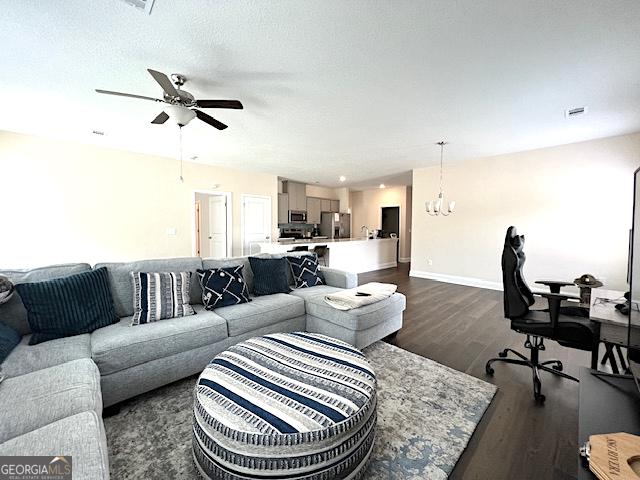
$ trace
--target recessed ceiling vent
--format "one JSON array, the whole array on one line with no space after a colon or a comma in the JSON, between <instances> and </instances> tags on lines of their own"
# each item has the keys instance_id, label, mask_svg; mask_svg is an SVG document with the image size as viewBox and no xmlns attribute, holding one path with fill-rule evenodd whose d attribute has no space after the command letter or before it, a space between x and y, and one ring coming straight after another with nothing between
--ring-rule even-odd
<instances>
[{"instance_id":1,"label":"recessed ceiling vent","mask_svg":"<svg viewBox=\"0 0 640 480\"><path fill-rule=\"evenodd\" d=\"M126 3L134 7L143 11L148 14L150 14L155 0L122 0Z\"/></svg>"},{"instance_id":2,"label":"recessed ceiling vent","mask_svg":"<svg viewBox=\"0 0 640 480\"><path fill-rule=\"evenodd\" d=\"M582 115L587 113L587 108L588 107L585 106L581 107L577 107L565 110L565 116L566 118L570 118Z\"/></svg>"}]
</instances>

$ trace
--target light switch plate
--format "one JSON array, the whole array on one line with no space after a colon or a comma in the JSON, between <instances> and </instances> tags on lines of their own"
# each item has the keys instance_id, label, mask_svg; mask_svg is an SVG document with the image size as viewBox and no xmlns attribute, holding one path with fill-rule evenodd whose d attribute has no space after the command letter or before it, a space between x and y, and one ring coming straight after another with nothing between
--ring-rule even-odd
<instances>
[{"instance_id":1,"label":"light switch plate","mask_svg":"<svg viewBox=\"0 0 640 480\"><path fill-rule=\"evenodd\" d=\"M177 232L177 231L175 227L169 227L171 228L167 228L167 235L170 236L175 236Z\"/></svg>"}]
</instances>

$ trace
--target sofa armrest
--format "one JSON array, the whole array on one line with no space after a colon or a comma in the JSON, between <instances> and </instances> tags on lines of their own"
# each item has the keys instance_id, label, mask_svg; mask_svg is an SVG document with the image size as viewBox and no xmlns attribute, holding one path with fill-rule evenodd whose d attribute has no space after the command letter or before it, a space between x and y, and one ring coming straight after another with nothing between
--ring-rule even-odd
<instances>
[{"instance_id":1,"label":"sofa armrest","mask_svg":"<svg viewBox=\"0 0 640 480\"><path fill-rule=\"evenodd\" d=\"M348 289L349 288L354 288L358 286L358 278L356 273L325 267L320 266L320 270L323 274L327 285L335 287Z\"/></svg>"}]
</instances>

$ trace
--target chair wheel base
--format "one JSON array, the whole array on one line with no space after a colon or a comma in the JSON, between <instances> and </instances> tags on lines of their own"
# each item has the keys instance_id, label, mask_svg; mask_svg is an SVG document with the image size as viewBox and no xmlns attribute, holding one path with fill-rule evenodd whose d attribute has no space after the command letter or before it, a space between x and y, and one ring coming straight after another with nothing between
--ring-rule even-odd
<instances>
[{"instance_id":1,"label":"chair wheel base","mask_svg":"<svg viewBox=\"0 0 640 480\"><path fill-rule=\"evenodd\" d=\"M492 375L496 372L495 371L492 367L486 367L486 374L490 376L494 376Z\"/></svg>"},{"instance_id":2,"label":"chair wheel base","mask_svg":"<svg viewBox=\"0 0 640 480\"><path fill-rule=\"evenodd\" d=\"M563 365L561 364L557 365L553 365L552 368L553 369L557 371L563 371Z\"/></svg>"},{"instance_id":3,"label":"chair wheel base","mask_svg":"<svg viewBox=\"0 0 640 480\"><path fill-rule=\"evenodd\" d=\"M501 358L506 358L508 353L507 351L502 351L498 353L498 356Z\"/></svg>"},{"instance_id":4,"label":"chair wheel base","mask_svg":"<svg viewBox=\"0 0 640 480\"><path fill-rule=\"evenodd\" d=\"M545 395L541 394L534 394L534 398L537 403L542 404L544 403L546 399Z\"/></svg>"}]
</instances>

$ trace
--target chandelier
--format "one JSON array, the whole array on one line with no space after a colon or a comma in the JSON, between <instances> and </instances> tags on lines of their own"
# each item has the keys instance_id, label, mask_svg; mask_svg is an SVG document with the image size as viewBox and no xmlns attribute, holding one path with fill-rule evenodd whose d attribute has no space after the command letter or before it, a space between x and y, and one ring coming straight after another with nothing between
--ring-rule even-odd
<instances>
[{"instance_id":1,"label":"chandelier","mask_svg":"<svg viewBox=\"0 0 640 480\"><path fill-rule=\"evenodd\" d=\"M438 215L447 216L454 212L453 211L455 207L455 201L449 201L445 212L445 205L444 194L442 185L443 181L443 155L444 145L448 142L441 141L436 143L440 146L441 150L440 159L440 185L439 194L437 200L425 202L426 212L431 216L440 216Z\"/></svg>"}]
</instances>

